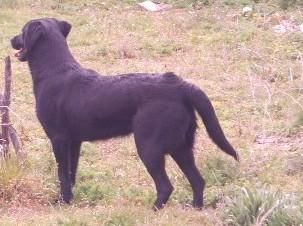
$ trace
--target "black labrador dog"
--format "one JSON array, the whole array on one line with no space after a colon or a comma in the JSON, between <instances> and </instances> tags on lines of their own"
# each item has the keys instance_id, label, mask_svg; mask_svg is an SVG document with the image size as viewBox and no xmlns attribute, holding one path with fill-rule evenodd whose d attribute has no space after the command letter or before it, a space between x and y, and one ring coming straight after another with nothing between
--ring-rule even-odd
<instances>
[{"instance_id":1,"label":"black labrador dog","mask_svg":"<svg viewBox=\"0 0 303 226\"><path fill-rule=\"evenodd\" d=\"M171 72L160 74L137 73L112 76L101 76L95 71L81 67L71 54L66 39L71 29L71 25L67 22L51 18L30 20L23 28L21 34L14 37L11 41L12 47L19 51L14 55L21 61L27 61L29 66L33 81L33 88L36 101L36 108L37 116L51 142L58 167L58 173L61 189L60 200L69 204L72 198L72 188L75 182L81 142L88 141L100 140L134 133L135 142L139 156L153 179L157 190L157 198L154 204L154 209L160 209L168 201L173 189L165 170L165 155L169 155L173 158L184 173L189 181L193 190L193 206L200 209L203 205L203 192L205 183L196 167L193 154L193 145L197 126L195 114L195 109L202 119L210 137L217 146L238 161L238 154L227 140L221 128L210 100L198 87L183 80Z\"/></svg>"}]
</instances>

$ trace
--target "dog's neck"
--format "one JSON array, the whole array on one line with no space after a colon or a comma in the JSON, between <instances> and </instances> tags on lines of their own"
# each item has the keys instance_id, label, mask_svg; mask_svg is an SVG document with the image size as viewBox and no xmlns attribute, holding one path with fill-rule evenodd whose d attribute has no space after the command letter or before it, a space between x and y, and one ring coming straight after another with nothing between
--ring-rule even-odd
<instances>
[{"instance_id":1,"label":"dog's neck","mask_svg":"<svg viewBox=\"0 0 303 226\"><path fill-rule=\"evenodd\" d=\"M39 44L39 48L34 48L28 56L28 63L33 79L34 83L38 82L49 77L56 76L56 74L60 73L60 70L63 70L70 65L70 66L74 68L80 65L74 58L71 53L65 39L64 41L60 40L54 40L48 39L50 40L45 40ZM52 74L49 73L52 72Z\"/></svg>"}]
</instances>

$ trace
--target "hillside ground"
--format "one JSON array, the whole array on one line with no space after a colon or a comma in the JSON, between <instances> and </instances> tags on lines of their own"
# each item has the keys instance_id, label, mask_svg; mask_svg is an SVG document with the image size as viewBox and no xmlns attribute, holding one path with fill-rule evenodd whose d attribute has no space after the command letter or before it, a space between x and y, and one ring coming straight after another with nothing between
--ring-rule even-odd
<instances>
[{"instance_id":1,"label":"hillside ground","mask_svg":"<svg viewBox=\"0 0 303 226\"><path fill-rule=\"evenodd\" d=\"M190 208L191 188L185 178L172 160L167 157L167 170L176 190L164 210L155 213L151 209L155 196L154 184L137 156L132 136L83 144L74 201L70 206L52 204L58 193L56 167L50 144L35 115L35 102L33 97L31 77L26 63L22 63L13 58L13 82L11 116L27 154L26 160L19 164L14 155L9 162L0 161L0 225L151 225L217 226L225 225L302 225L303 219L303 126L303 96L302 92L303 78L303 33L295 29L280 33L275 32L275 26L285 22L296 28L303 23L303 13L296 4L283 11L276 2L230 1L195 1L191 0L167 1L174 6L169 11L151 13L143 10L136 5L137 1L97 0L0 0L0 72L4 71L3 59L8 55L15 55L9 43L10 38L19 33L24 24L30 19L44 17L55 17L69 21L74 26L67 40L75 57L85 67L94 69L103 75L133 72L160 72L173 71L185 79L201 87L210 97L225 133L240 155L241 161L237 163L223 153L209 140L200 119L195 148L196 162L207 183L205 194L205 208L201 211ZM252 6L252 13L242 14L243 6Z\"/></svg>"}]
</instances>

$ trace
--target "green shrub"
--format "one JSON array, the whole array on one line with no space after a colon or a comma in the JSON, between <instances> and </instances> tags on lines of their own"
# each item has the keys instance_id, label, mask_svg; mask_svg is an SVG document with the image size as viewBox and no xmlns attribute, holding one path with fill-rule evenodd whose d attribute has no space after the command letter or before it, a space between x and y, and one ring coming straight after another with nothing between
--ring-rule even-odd
<instances>
[{"instance_id":1,"label":"green shrub","mask_svg":"<svg viewBox=\"0 0 303 226\"><path fill-rule=\"evenodd\" d=\"M296 199L291 196L287 195L283 195L280 193L271 191L267 186L262 189L258 190L250 188L242 188L242 192L231 200L228 201L227 219L228 225L237 226L265 225L270 226L284 226L297 225L299 226L303 218L302 207L300 207Z\"/></svg>"},{"instance_id":2,"label":"green shrub","mask_svg":"<svg viewBox=\"0 0 303 226\"><path fill-rule=\"evenodd\" d=\"M278 207L276 211L275 210L267 223L268 226L302 226L303 218L303 207L302 203L299 203L296 197L286 196L281 203L282 204Z\"/></svg>"},{"instance_id":3,"label":"green shrub","mask_svg":"<svg viewBox=\"0 0 303 226\"><path fill-rule=\"evenodd\" d=\"M258 191L254 189L242 188L242 193L238 194L240 195L231 201L228 212L228 218L227 220L229 225L238 226L248 226L253 225L273 208L277 205L278 200L277 193L271 193L266 189Z\"/></svg>"}]
</instances>

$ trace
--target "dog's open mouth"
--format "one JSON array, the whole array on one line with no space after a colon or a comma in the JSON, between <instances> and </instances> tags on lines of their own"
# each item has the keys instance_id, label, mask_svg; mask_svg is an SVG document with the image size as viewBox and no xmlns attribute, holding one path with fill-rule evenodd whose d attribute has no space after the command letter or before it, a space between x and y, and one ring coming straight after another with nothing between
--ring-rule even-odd
<instances>
[{"instance_id":1,"label":"dog's open mouth","mask_svg":"<svg viewBox=\"0 0 303 226\"><path fill-rule=\"evenodd\" d=\"M19 51L15 53L15 57L20 58L25 54L26 54L27 50L26 48L20 48L22 49L18 50Z\"/></svg>"},{"instance_id":2,"label":"dog's open mouth","mask_svg":"<svg viewBox=\"0 0 303 226\"><path fill-rule=\"evenodd\" d=\"M22 62L27 60L27 48L21 47L21 48L17 50L19 51L15 53L15 57L19 58L17 59L21 61L22 61Z\"/></svg>"}]
</instances>

